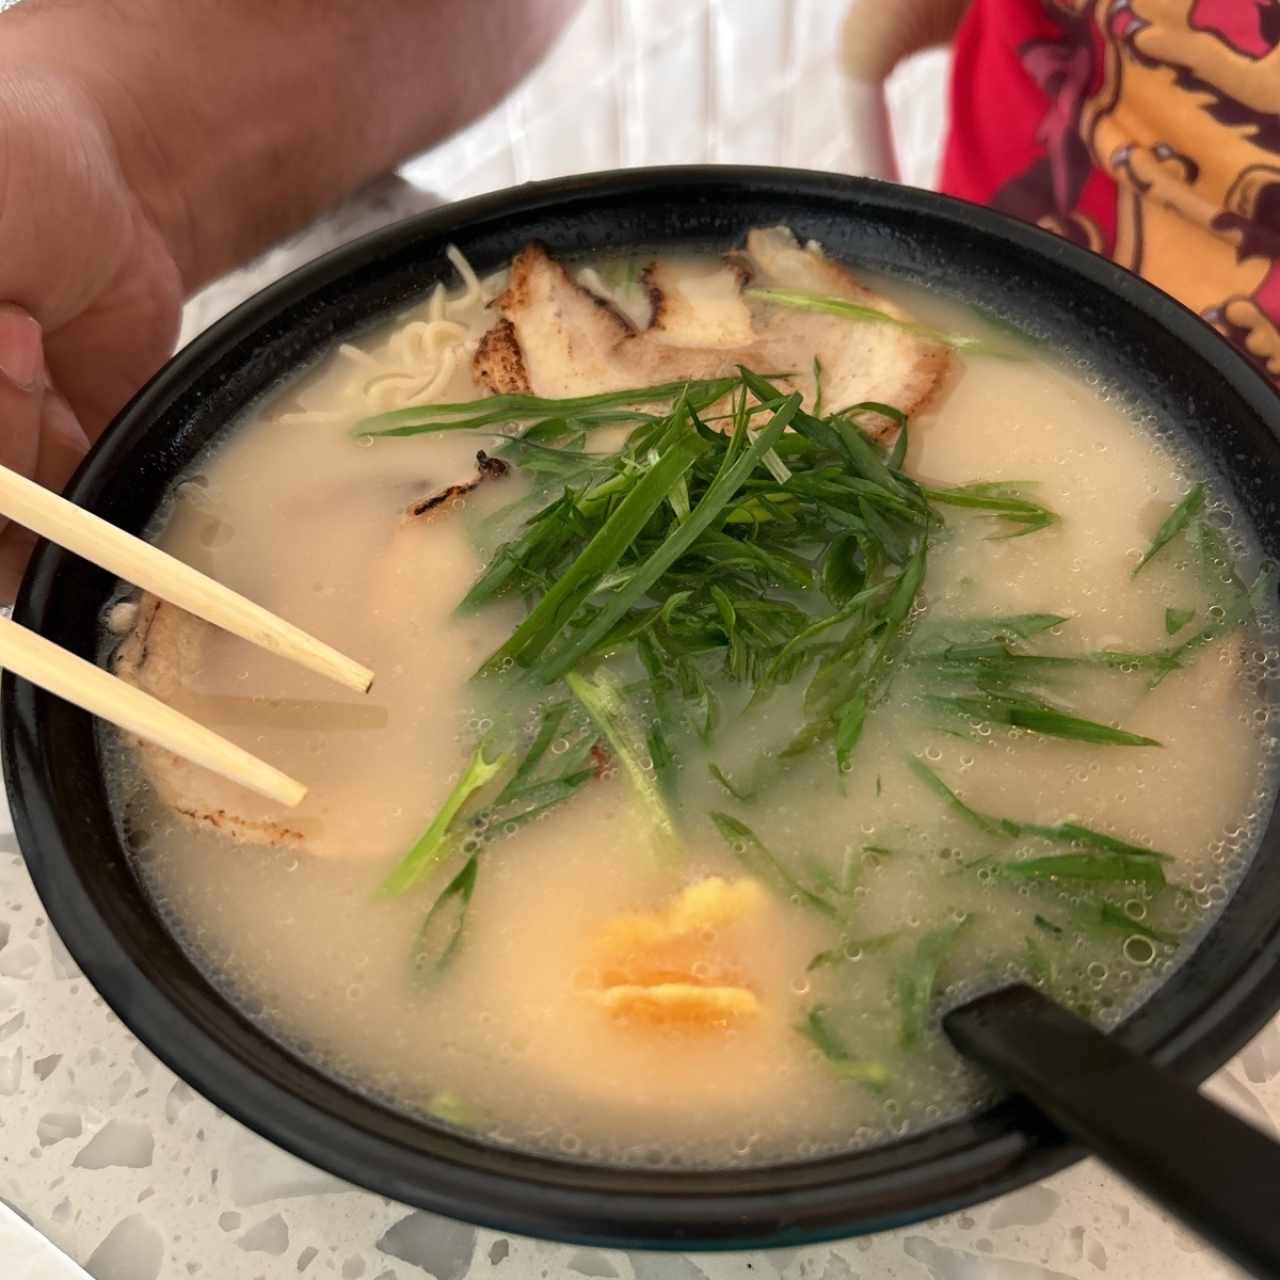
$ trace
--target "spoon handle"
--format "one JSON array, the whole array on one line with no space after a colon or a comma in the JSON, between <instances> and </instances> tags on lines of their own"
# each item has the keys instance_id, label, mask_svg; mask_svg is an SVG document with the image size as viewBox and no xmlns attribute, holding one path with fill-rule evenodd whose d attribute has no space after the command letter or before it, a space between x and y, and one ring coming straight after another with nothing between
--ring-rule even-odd
<instances>
[{"instance_id":1,"label":"spoon handle","mask_svg":"<svg viewBox=\"0 0 1280 1280\"><path fill-rule=\"evenodd\" d=\"M1064 1131L1258 1277L1280 1277L1280 1146L1199 1094L1193 1087L1134 1053L1030 987L1014 984L973 1000L948 1013L942 1025L956 1047L1034 1103Z\"/></svg>"}]
</instances>

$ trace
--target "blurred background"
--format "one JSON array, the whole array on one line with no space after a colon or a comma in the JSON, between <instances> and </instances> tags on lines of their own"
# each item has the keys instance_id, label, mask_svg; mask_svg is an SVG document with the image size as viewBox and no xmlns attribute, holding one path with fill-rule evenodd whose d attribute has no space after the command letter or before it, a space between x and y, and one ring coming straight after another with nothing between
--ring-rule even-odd
<instances>
[{"instance_id":1,"label":"blurred background","mask_svg":"<svg viewBox=\"0 0 1280 1280\"><path fill-rule=\"evenodd\" d=\"M874 89L854 84L845 73L840 54L841 30L849 5L838 0L586 0L540 67L496 110L407 167L406 174L416 183L453 199L532 180L613 167L706 162L785 165L860 174L880 168ZM914 186L934 186L944 123L948 51L937 48L905 61L889 79L886 94L897 147L900 179Z\"/></svg>"}]
</instances>

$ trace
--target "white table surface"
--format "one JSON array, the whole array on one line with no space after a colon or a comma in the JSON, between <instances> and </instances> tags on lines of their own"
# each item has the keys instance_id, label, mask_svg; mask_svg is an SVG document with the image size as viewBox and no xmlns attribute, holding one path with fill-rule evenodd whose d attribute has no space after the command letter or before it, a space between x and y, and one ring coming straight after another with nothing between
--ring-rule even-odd
<instances>
[{"instance_id":1,"label":"white table surface","mask_svg":"<svg viewBox=\"0 0 1280 1280\"><path fill-rule=\"evenodd\" d=\"M1097 1280L1218 1280L1238 1273L1093 1161L975 1210L871 1238L801 1250L696 1256L602 1252L511 1237L442 1220L345 1185L275 1149L195 1095L132 1037L81 976L42 914L5 814L0 811L0 1195L98 1280L268 1280L296 1276L350 1280L548 1280L611 1277L632 1280ZM780 163L858 172L861 152L833 55L837 0L587 0L582 13L530 81L492 115L405 169L419 186L454 198L533 178L618 165L711 160ZM184 340L267 281L336 243L430 202L418 190L390 185L373 192L251 268L206 290L186 310ZM943 56L928 54L900 72L890 86L903 178L927 186L934 172L942 111ZM1270 1133L1280 1112L1280 1030L1273 1024L1212 1081L1209 1091ZM6 1213L0 1212L0 1280L56 1280L55 1258L26 1252ZM688 91L683 99L658 90L673 83Z\"/></svg>"}]
</instances>

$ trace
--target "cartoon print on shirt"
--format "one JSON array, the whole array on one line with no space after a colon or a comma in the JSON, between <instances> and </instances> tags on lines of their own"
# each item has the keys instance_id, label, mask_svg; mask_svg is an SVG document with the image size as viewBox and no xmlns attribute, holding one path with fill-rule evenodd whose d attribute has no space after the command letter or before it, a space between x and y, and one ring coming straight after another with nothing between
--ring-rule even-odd
<instances>
[{"instance_id":1,"label":"cartoon print on shirt","mask_svg":"<svg viewBox=\"0 0 1280 1280\"><path fill-rule=\"evenodd\" d=\"M1038 123L1035 138L1046 154L1003 184L991 197L992 206L1052 231L1098 253L1107 251L1103 229L1078 207L1085 186L1094 171L1091 157L1081 135L1081 115L1093 77L1094 53L1090 19L1087 13L1050 12L1058 33L1054 38L1031 40L1020 45L1017 52L1024 69L1048 99L1049 107Z\"/></svg>"},{"instance_id":2,"label":"cartoon print on shirt","mask_svg":"<svg viewBox=\"0 0 1280 1280\"><path fill-rule=\"evenodd\" d=\"M1280 11L1280 0L1038 0L989 0L973 6L957 40L951 135L943 178L945 189L992 205L1104 254L1176 297L1214 326L1280 387ZM990 67L1015 115L994 120L977 81Z\"/></svg>"},{"instance_id":3,"label":"cartoon print on shirt","mask_svg":"<svg viewBox=\"0 0 1280 1280\"><path fill-rule=\"evenodd\" d=\"M1098 85L1081 112L1083 138L1095 163L1117 181L1113 258L1179 297L1243 350L1263 372L1280 379L1280 276L1274 267L1280 226L1280 6L1278 0L1099 0L1091 5L1093 21L1106 36Z\"/></svg>"},{"instance_id":4,"label":"cartoon print on shirt","mask_svg":"<svg viewBox=\"0 0 1280 1280\"><path fill-rule=\"evenodd\" d=\"M1226 211L1215 220L1214 230L1236 240L1238 261L1254 260L1262 265L1265 273L1250 293L1234 293L1217 306L1206 310L1203 317L1248 353L1266 374L1280 380L1280 165L1254 165L1242 172L1226 195Z\"/></svg>"}]
</instances>

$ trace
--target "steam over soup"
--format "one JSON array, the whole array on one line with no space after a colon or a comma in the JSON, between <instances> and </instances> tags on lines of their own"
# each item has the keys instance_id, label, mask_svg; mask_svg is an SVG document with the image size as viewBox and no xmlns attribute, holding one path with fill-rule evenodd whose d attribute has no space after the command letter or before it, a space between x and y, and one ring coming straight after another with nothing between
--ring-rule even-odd
<instances>
[{"instance_id":1,"label":"steam over soup","mask_svg":"<svg viewBox=\"0 0 1280 1280\"><path fill-rule=\"evenodd\" d=\"M957 303L856 275L776 228L727 256L623 259L568 266L535 245L484 284L454 255L464 284L336 352L245 420L177 486L158 540L165 548L359 658L378 673L363 700L146 597L115 606L108 625L117 672L309 784L309 796L287 812L148 746L115 745L117 810L142 874L179 935L230 994L316 1063L399 1105L519 1146L612 1161L711 1163L788 1159L886 1140L976 1106L988 1086L949 1050L937 1026L941 1007L986 985L1021 977L1106 1026L1147 996L1190 949L1239 876L1270 800L1272 621L1257 614L1266 580L1240 518L1168 436L1085 376Z\"/></svg>"}]
</instances>

